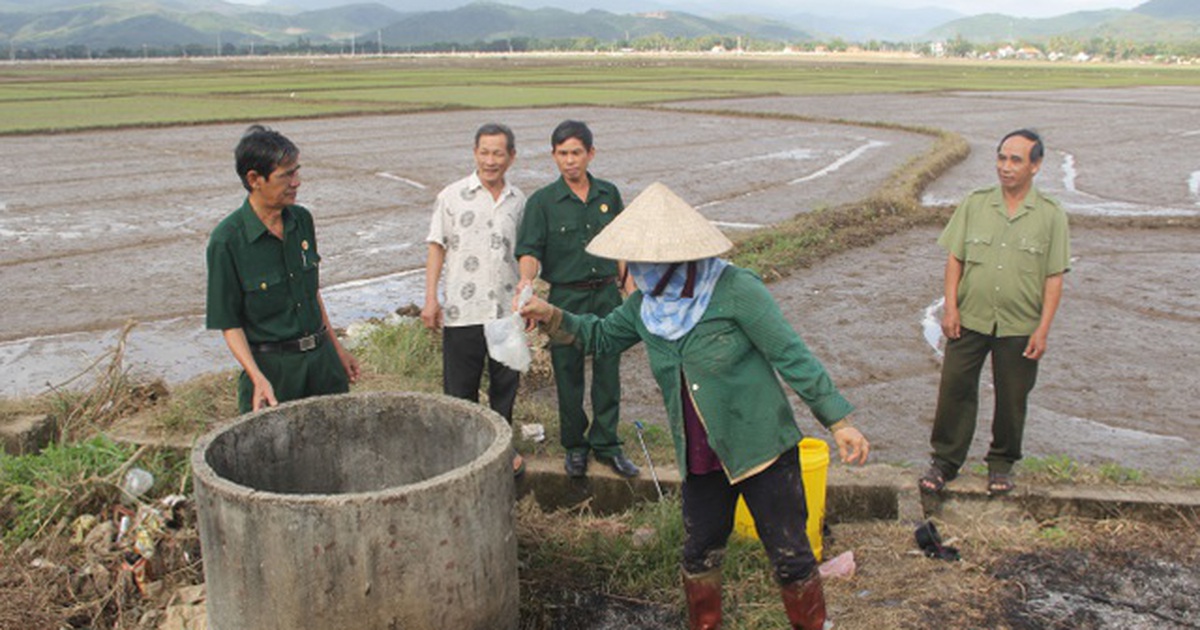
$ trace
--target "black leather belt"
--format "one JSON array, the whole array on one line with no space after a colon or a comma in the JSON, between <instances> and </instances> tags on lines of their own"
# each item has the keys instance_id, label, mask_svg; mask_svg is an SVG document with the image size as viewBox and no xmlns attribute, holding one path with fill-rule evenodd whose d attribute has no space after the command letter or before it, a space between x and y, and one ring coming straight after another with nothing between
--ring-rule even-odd
<instances>
[{"instance_id":1,"label":"black leather belt","mask_svg":"<svg viewBox=\"0 0 1200 630\"><path fill-rule=\"evenodd\" d=\"M312 351L320 347L324 342L327 336L327 329L324 327L314 334L287 341L279 342L251 343L250 347L253 353L296 353Z\"/></svg>"},{"instance_id":2,"label":"black leather belt","mask_svg":"<svg viewBox=\"0 0 1200 630\"><path fill-rule=\"evenodd\" d=\"M617 280L616 275L604 278L570 283L558 283L557 286L574 289L595 290L611 285L616 284Z\"/></svg>"}]
</instances>

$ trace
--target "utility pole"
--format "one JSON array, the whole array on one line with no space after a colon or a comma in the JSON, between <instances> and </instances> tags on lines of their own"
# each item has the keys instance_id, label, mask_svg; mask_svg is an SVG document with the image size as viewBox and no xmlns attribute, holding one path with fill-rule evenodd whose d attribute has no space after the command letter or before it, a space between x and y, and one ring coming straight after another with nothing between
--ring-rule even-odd
<instances>
[{"instance_id":1,"label":"utility pole","mask_svg":"<svg viewBox=\"0 0 1200 630\"><path fill-rule=\"evenodd\" d=\"M381 57L383 54L383 49L381 29L378 29L377 32L378 53Z\"/></svg>"}]
</instances>

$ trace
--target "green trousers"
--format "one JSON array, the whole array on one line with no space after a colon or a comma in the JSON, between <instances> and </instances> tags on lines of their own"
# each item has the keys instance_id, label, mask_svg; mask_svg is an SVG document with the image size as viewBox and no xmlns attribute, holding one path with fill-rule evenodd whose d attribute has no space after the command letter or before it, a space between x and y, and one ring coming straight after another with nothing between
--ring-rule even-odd
<instances>
[{"instance_id":1,"label":"green trousers","mask_svg":"<svg viewBox=\"0 0 1200 630\"><path fill-rule=\"evenodd\" d=\"M990 472L1007 473L1022 456L1023 431L1025 426L1028 396L1036 382L1038 363L1023 356L1029 337L999 337L964 329L959 339L947 342L931 441L933 462L949 480L954 478L964 463L976 429L978 411L979 383L982 366L990 352L992 359L995 405L992 427L993 439L986 459Z\"/></svg>"},{"instance_id":2,"label":"green trousers","mask_svg":"<svg viewBox=\"0 0 1200 630\"><path fill-rule=\"evenodd\" d=\"M256 353L254 358L259 368L270 382L278 403L319 395L345 393L349 391L348 377L332 343L326 340L320 348L307 352L281 353ZM252 410L253 384L244 370L238 380L238 404L240 413L246 413Z\"/></svg>"},{"instance_id":3,"label":"green trousers","mask_svg":"<svg viewBox=\"0 0 1200 630\"><path fill-rule=\"evenodd\" d=\"M568 452L593 452L599 456L610 457L621 453L621 443L617 434L621 391L620 378L620 355L596 355L592 360L591 405L594 417L590 424L583 405L585 389L584 372L585 356L575 345L551 345L550 352L557 392L561 443ZM615 284L597 290L575 289L558 286L551 287L549 302L567 311L578 314L590 313L603 317L620 305L622 300Z\"/></svg>"}]
</instances>

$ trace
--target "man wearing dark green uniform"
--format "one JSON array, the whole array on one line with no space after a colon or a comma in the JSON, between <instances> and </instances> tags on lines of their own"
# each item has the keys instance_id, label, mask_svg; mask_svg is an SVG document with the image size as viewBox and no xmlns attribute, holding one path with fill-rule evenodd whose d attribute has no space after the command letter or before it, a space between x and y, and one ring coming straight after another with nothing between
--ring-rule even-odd
<instances>
[{"instance_id":1,"label":"man wearing dark green uniform","mask_svg":"<svg viewBox=\"0 0 1200 630\"><path fill-rule=\"evenodd\" d=\"M562 177L528 197L515 251L519 261L520 278L517 294L540 273L551 286L548 302L570 312L595 314L602 317L622 303L617 278L623 277L621 264L585 253L585 246L624 209L620 193L614 184L592 177L587 168L595 154L592 132L583 122L568 120L560 124L551 135L552 154ZM591 397L593 419L590 426L583 407L584 387L584 355L572 345L551 345L551 358L557 390L562 445L566 449L565 470L572 478L585 476L589 451L624 477L638 476L639 469L623 454L617 433L620 395L619 355L593 357Z\"/></svg>"},{"instance_id":2,"label":"man wearing dark green uniform","mask_svg":"<svg viewBox=\"0 0 1200 630\"><path fill-rule=\"evenodd\" d=\"M319 290L319 256L311 212L295 203L300 169L298 148L282 134L256 124L248 128L235 150L236 170L249 195L241 207L221 221L211 235L207 250L208 274L206 328L222 331L226 343L243 370L238 382L238 404L242 413L309 396L347 392L360 373L357 360L342 347L332 329Z\"/></svg>"}]
</instances>

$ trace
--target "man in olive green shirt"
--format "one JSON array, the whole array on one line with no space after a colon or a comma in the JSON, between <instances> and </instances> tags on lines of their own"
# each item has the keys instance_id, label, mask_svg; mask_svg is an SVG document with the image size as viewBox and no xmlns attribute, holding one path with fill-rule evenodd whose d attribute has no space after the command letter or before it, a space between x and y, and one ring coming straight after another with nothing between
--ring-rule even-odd
<instances>
[{"instance_id":1,"label":"man in olive green shirt","mask_svg":"<svg viewBox=\"0 0 1200 630\"><path fill-rule=\"evenodd\" d=\"M518 294L540 274L551 286L549 302L572 312L605 315L623 302L617 284L623 268L618 262L590 255L583 249L624 207L617 186L592 176L587 168L595 154L592 133L585 123L568 120L560 124L551 135L552 154L562 177L531 195L527 201L514 252L519 262ZM640 470L623 454L617 432L620 396L620 354L593 357L591 397L593 417L590 427L583 405L584 389L584 354L572 345L551 345L551 359L557 388L561 443L566 450L565 469L572 478L585 476L589 451L624 477L638 476Z\"/></svg>"},{"instance_id":2,"label":"man in olive green shirt","mask_svg":"<svg viewBox=\"0 0 1200 630\"><path fill-rule=\"evenodd\" d=\"M212 232L207 250L208 275L206 328L222 331L226 343L243 370L238 383L238 406L242 413L309 396L346 392L359 375L358 362L345 350L334 333L319 292L319 256L312 217L307 209L294 204L299 183L299 149L282 134L255 124L248 128L235 150L236 171L249 194L241 207L225 218Z\"/></svg>"},{"instance_id":3,"label":"man in olive green shirt","mask_svg":"<svg viewBox=\"0 0 1200 630\"><path fill-rule=\"evenodd\" d=\"M999 186L974 192L960 205L937 242L948 251L944 280L945 310L942 325L947 341L936 413L931 437L932 465L919 482L923 492L938 493L947 481L956 477L965 460L976 426L980 372L989 352L992 356L995 397L992 444L986 458L989 470L989 494L1004 494L1014 489L1010 471L1020 458L1028 396L1036 381L1038 362L1046 352L1049 332L1061 299L1064 275L1069 269L1068 218L1058 202L1042 194L1031 184L1041 165L1045 148L1037 134L1024 128L1004 136L996 152Z\"/></svg>"}]
</instances>

